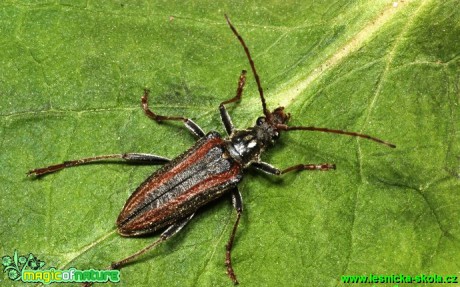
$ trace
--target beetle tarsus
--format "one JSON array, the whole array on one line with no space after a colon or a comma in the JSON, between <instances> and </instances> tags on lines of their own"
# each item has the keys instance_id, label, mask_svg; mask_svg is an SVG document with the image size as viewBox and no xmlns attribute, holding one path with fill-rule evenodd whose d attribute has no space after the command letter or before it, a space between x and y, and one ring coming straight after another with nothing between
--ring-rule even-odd
<instances>
[{"instance_id":1,"label":"beetle tarsus","mask_svg":"<svg viewBox=\"0 0 460 287\"><path fill-rule=\"evenodd\" d=\"M321 164L301 164L295 165L285 169L280 173L283 174L284 174L288 172L298 171L307 170L316 170L323 171L334 170L336 169L336 165L334 164L325 163Z\"/></svg>"},{"instance_id":2,"label":"beetle tarsus","mask_svg":"<svg viewBox=\"0 0 460 287\"><path fill-rule=\"evenodd\" d=\"M146 115L153 120L159 123L163 121L182 121L188 130L193 134L199 138L201 138L205 136L206 135L204 131L194 122L188 118L187 117L175 116L167 116L159 115L155 113L149 108L148 103L148 98L149 90L145 89L144 90L144 94L141 98L141 105Z\"/></svg>"}]
</instances>

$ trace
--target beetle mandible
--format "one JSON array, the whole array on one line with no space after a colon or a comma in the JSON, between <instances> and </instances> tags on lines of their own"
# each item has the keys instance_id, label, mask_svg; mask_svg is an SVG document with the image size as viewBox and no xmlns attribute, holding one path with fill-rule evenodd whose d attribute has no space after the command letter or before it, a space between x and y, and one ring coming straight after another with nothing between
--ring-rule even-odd
<instances>
[{"instance_id":1,"label":"beetle mandible","mask_svg":"<svg viewBox=\"0 0 460 287\"><path fill-rule=\"evenodd\" d=\"M246 73L244 69L240 75L235 97L220 103L219 108L221 118L228 137L223 137L218 133L213 131L206 134L198 125L189 118L157 115L148 106L148 89L141 98L142 107L146 115L157 122L168 121L182 121L187 129L199 139L190 149L172 160L158 155L139 153L132 153L105 155L79 159L29 171L28 175L42 176L65 168L107 159L121 159L131 162L139 162L165 165L156 171L142 183L128 199L116 222L118 233L124 236L135 236L153 233L159 230L164 230L158 240L132 255L112 264L109 268L120 269L137 257L179 232L191 219L199 208L227 193L231 194L233 205L236 211L236 218L226 248L225 263L228 275L235 285L239 283L233 269L231 253L235 236L243 209L242 198L237 186L243 176L243 170L251 167L266 173L279 176L289 172L307 170L318 170L325 171L337 168L334 164L298 164L281 170L268 163L261 161L260 156L266 148L273 146L282 132L299 130L327 132L365 138L394 148L395 145L371 136L359 133L309 126L287 126L290 114L285 112L283 106L270 111L267 107L260 80L248 48L244 41L225 14L226 21L244 49L257 85L262 106L263 116L259 117L253 127L241 130L234 127L225 105L238 102L241 98L246 79Z\"/></svg>"}]
</instances>

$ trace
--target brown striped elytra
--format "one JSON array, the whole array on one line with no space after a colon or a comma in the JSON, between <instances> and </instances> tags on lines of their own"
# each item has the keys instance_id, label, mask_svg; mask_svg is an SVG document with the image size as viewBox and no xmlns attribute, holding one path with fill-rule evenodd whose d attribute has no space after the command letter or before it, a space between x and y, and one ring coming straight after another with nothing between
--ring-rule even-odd
<instances>
[{"instance_id":1,"label":"brown striped elytra","mask_svg":"<svg viewBox=\"0 0 460 287\"><path fill-rule=\"evenodd\" d=\"M364 138L394 148L395 145L365 134L326 128L286 125L291 115L284 112L284 107L278 107L271 112L267 107L261 82L247 46L226 15L225 17L229 26L243 47L248 60L257 85L262 106L263 116L259 117L253 127L245 129L235 129L225 105L237 102L241 99L246 79L246 71L242 71L238 81L236 96L219 104L219 111L227 137L223 136L217 132L213 131L206 134L195 122L183 116L165 116L154 113L148 106L148 90L144 90L141 102L144 113L156 122L169 121L182 121L187 129L198 138L197 143L173 160L158 155L139 153L114 154L90 157L32 170L27 174L38 176L42 176L65 168L108 159L122 159L128 162L141 162L154 165L165 164L162 168L155 171L139 186L126 202L116 222L119 234L126 236L135 236L148 234L163 230L159 239L141 250L121 260L111 264L111 269L120 269L137 257L179 232L191 219L198 209L225 194L230 194L237 215L226 248L225 263L228 275L234 284L238 283L232 264L231 252L235 235L243 209L242 198L237 186L243 177L243 171L248 168L253 168L269 174L278 176L290 172L308 170L326 171L336 169L335 164L326 163L316 164L297 164L283 169L279 169L261 160L261 155L268 148L274 145L282 132L299 130L327 132Z\"/></svg>"},{"instance_id":2,"label":"brown striped elytra","mask_svg":"<svg viewBox=\"0 0 460 287\"><path fill-rule=\"evenodd\" d=\"M212 132L198 140L196 144L186 152L165 165L142 183L127 201L117 220L118 232L125 236L138 235L154 232L172 224L185 216L195 212L197 208L219 197L227 190L235 186L243 176L241 164L230 157L226 149L226 144L222 137L216 132Z\"/></svg>"}]
</instances>

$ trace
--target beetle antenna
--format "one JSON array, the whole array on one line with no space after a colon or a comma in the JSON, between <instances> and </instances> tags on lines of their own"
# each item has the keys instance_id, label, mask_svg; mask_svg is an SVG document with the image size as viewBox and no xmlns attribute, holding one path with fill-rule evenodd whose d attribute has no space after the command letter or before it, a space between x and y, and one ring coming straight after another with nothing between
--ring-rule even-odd
<instances>
[{"instance_id":1,"label":"beetle antenna","mask_svg":"<svg viewBox=\"0 0 460 287\"><path fill-rule=\"evenodd\" d=\"M326 128L320 128L311 126L307 127L301 126L289 126L281 124L279 124L275 127L278 129L286 131L302 130L313 131L317 131L331 133L340 134L358 137L367 139L387 146L392 148L396 148L396 145L368 135L354 132L350 132L341 130L330 129Z\"/></svg>"},{"instance_id":2,"label":"beetle antenna","mask_svg":"<svg viewBox=\"0 0 460 287\"><path fill-rule=\"evenodd\" d=\"M264 114L267 119L271 117L271 115L267 108L266 103L263 92L263 89L261 85L260 79L256 71L255 65L253 61L248 48L243 39L237 31L230 21L230 20L226 14L224 14L226 20L232 31L238 39L243 47L248 59L253 73L257 84L262 104L263 112Z\"/></svg>"}]
</instances>

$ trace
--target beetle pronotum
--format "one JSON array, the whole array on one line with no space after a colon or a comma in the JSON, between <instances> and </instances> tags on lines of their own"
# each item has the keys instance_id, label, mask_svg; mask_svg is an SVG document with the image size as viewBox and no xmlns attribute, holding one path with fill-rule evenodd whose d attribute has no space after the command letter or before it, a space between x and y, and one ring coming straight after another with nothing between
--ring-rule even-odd
<instances>
[{"instance_id":1,"label":"beetle pronotum","mask_svg":"<svg viewBox=\"0 0 460 287\"><path fill-rule=\"evenodd\" d=\"M325 171L337 168L334 164L325 163L319 164L298 164L281 170L268 163L261 161L260 156L265 149L275 144L281 133L298 130L327 132L364 138L394 148L395 145L371 136L354 132L308 126L287 126L290 114L284 112L284 107L275 108L272 112L268 110L260 80L248 48L242 38L231 23L225 15L228 24L244 49L257 85L262 106L263 116L259 117L253 127L241 130L235 129L225 105L239 101L242 95L246 79L246 71L243 70L240 76L235 97L223 102L219 106L220 116L228 136L224 138L218 133L213 131L206 134L194 121L182 116L164 116L154 113L148 106L148 93L146 89L141 99L142 107L146 115L157 122L166 121L182 121L187 129L199 139L190 149L172 160L158 155L138 153L112 154L79 159L29 171L29 175L42 176L69 167L106 159L121 159L131 162L140 162L165 165L156 171L140 185L127 201L116 222L119 233L123 236L135 236L153 233L159 230L164 230L156 241L139 251L117 262L111 264L110 268L120 269L137 257L179 232L191 219L197 210L209 202L227 193L231 193L233 205L237 214L226 248L225 263L228 275L234 283L239 284L232 266L231 253L235 235L243 209L241 196L237 186L243 176L243 170L252 167L266 173L279 176L289 172L307 170L318 170Z\"/></svg>"}]
</instances>

